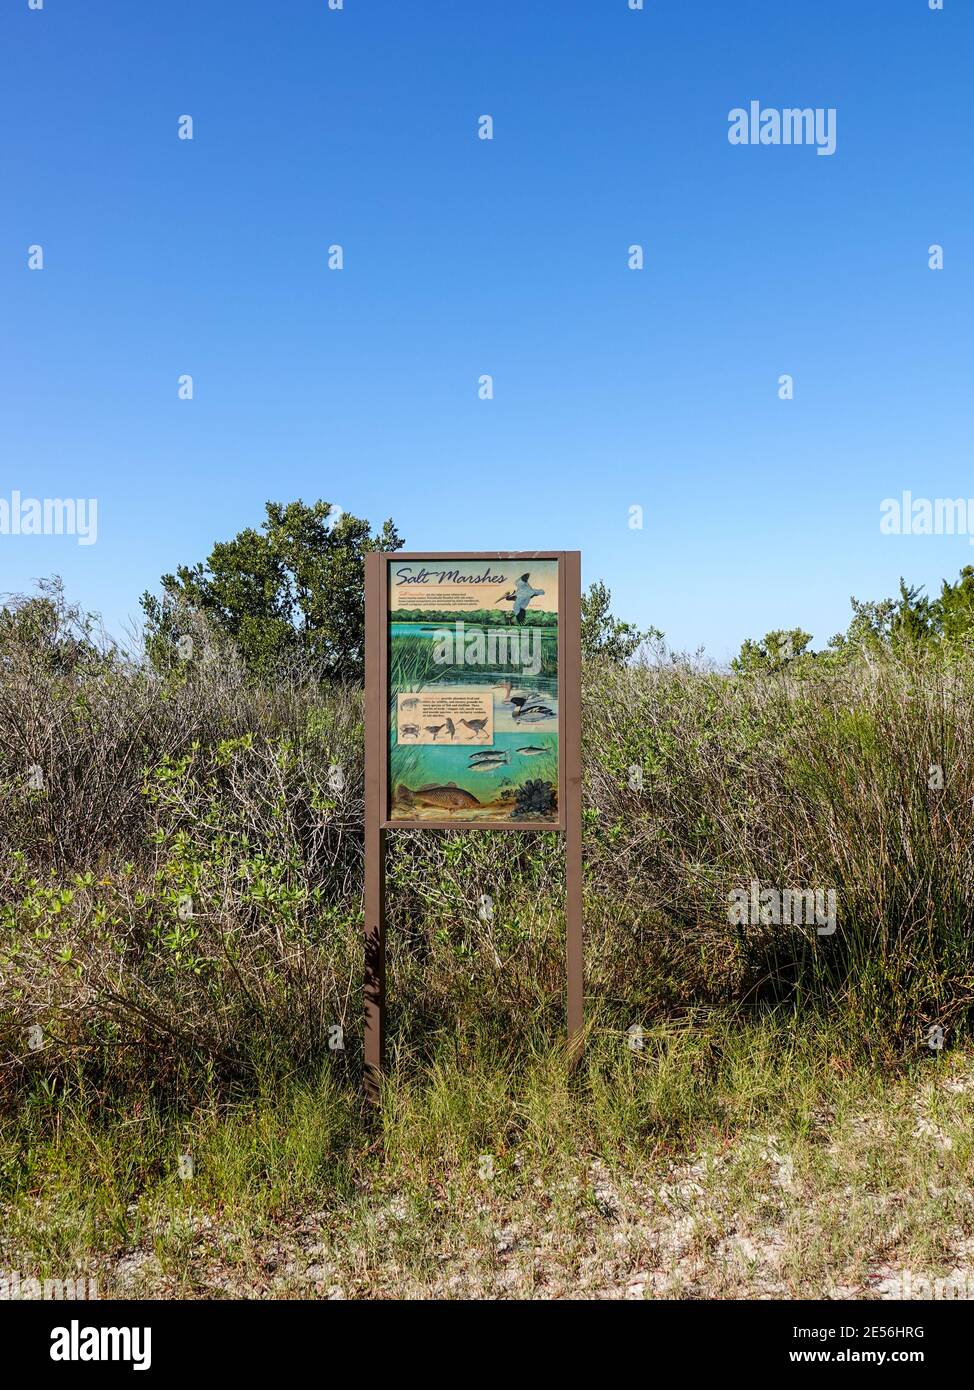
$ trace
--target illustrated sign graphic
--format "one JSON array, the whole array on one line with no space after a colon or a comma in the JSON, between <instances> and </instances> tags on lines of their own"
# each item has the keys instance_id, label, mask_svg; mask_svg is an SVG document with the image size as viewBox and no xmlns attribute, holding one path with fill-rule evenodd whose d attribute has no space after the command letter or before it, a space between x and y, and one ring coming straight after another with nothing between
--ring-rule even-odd
<instances>
[{"instance_id":1,"label":"illustrated sign graphic","mask_svg":"<svg viewBox=\"0 0 974 1390\"><path fill-rule=\"evenodd\" d=\"M386 1033L386 837L395 831L477 829L511 833L558 832L563 836L565 881L564 908L567 1031L572 1059L580 1056L583 1032L583 904L581 721L581 556L576 550L542 552L368 553L365 566L365 629L364 1058L366 1091L373 1099L380 1096ZM464 905L479 922L487 921L485 885L471 875Z\"/></svg>"},{"instance_id":2,"label":"illustrated sign graphic","mask_svg":"<svg viewBox=\"0 0 974 1390\"><path fill-rule=\"evenodd\" d=\"M388 817L390 821L559 825L559 560L514 558L485 561L437 558L387 561L389 734Z\"/></svg>"}]
</instances>

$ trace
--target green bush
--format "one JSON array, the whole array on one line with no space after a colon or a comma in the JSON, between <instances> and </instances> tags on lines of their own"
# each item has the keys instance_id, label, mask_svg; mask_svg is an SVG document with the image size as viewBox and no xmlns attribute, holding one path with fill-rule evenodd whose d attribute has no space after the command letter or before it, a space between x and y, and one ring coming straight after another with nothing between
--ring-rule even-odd
<instances>
[{"instance_id":1,"label":"green bush","mask_svg":"<svg viewBox=\"0 0 974 1390\"><path fill-rule=\"evenodd\" d=\"M200 625L190 658L160 672L79 639L52 659L51 639L16 623L5 630L0 665L0 1022L10 1103L41 1085L182 1098L252 1087L258 1077L313 1072L327 1058L357 1076L361 988L362 694L294 672L267 686L247 673L221 638ZM628 666L592 658L584 669L587 991L602 1028L692 1019L704 1010L788 1007L836 1013L872 1047L916 1046L935 1023L952 1039L965 1026L974 987L972 932L974 760L968 714L974 689L974 660L927 652L735 676L672 660ZM404 1057L443 1049L506 1054L521 1035L556 1037L563 1025L562 847L558 836L406 831L389 838L389 993L394 1044ZM834 889L839 909L834 936L797 926L731 925L728 894L755 881L765 886ZM485 892L495 904L488 922L476 910ZM344 1029L344 1051L333 1057L334 1028Z\"/></svg>"}]
</instances>

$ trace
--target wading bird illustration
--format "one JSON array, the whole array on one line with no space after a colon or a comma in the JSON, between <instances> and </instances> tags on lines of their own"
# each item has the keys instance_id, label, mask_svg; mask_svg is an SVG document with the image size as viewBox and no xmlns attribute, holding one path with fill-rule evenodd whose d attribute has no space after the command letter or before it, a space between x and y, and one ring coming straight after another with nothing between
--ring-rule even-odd
<instances>
[{"instance_id":1,"label":"wading bird illustration","mask_svg":"<svg viewBox=\"0 0 974 1390\"><path fill-rule=\"evenodd\" d=\"M469 737L474 738L478 737L483 733L488 722L488 718L480 718L471 720L461 719L460 724L470 730Z\"/></svg>"},{"instance_id":2,"label":"wading bird illustration","mask_svg":"<svg viewBox=\"0 0 974 1390\"><path fill-rule=\"evenodd\" d=\"M425 731L432 734L434 742L436 741L439 733L445 726L444 723L436 726L425 726Z\"/></svg>"}]
</instances>

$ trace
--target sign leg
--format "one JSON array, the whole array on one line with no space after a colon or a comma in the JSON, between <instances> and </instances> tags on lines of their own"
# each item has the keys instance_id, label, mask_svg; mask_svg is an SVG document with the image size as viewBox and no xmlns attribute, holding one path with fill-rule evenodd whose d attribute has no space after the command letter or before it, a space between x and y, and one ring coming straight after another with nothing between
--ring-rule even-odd
<instances>
[{"instance_id":1,"label":"sign leg","mask_svg":"<svg viewBox=\"0 0 974 1390\"><path fill-rule=\"evenodd\" d=\"M569 828L566 837L566 899L567 989L567 1027L570 1053L574 1062L581 1057L584 1019L583 914L581 831L580 823L577 828Z\"/></svg>"},{"instance_id":2,"label":"sign leg","mask_svg":"<svg viewBox=\"0 0 974 1390\"><path fill-rule=\"evenodd\" d=\"M373 551L365 559L365 748L364 793L365 808L363 905L365 922L364 1003L364 1080L367 1095L377 1100L384 1061L386 988L385 955L386 832L381 828L385 813L385 785L384 770L388 736L387 665L384 628L386 600L384 557Z\"/></svg>"},{"instance_id":3,"label":"sign leg","mask_svg":"<svg viewBox=\"0 0 974 1390\"><path fill-rule=\"evenodd\" d=\"M364 903L365 930L364 1017L364 1078L366 1093L373 1099L377 1099L384 1062L386 994L385 947L386 926L385 919L385 831L378 826L376 817L367 819L365 834L365 880Z\"/></svg>"},{"instance_id":4,"label":"sign leg","mask_svg":"<svg viewBox=\"0 0 974 1390\"><path fill-rule=\"evenodd\" d=\"M567 1026L570 1054L574 1062L581 1057L584 1019L582 798L581 725L581 621L580 606L581 584L580 556L579 552L569 552L565 558L565 580L566 602L564 606L565 651L564 788L566 819L565 834L566 874Z\"/></svg>"}]
</instances>

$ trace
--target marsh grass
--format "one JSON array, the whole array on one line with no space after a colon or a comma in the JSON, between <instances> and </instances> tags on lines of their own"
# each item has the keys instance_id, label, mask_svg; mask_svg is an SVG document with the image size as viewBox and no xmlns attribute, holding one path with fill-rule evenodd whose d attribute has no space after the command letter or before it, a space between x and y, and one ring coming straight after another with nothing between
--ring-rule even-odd
<instances>
[{"instance_id":1,"label":"marsh grass","mask_svg":"<svg viewBox=\"0 0 974 1390\"><path fill-rule=\"evenodd\" d=\"M558 836L397 831L389 846L389 983L392 1071L378 1110L360 1101L362 718L360 692L325 689L298 671L266 688L249 683L230 652L207 649L162 677L111 652L58 660L30 643L7 646L0 669L0 1184L5 1265L25 1273L97 1258L109 1279L129 1288L136 1256L151 1289L295 1292L313 1265L318 1292L612 1291L633 1287L682 1293L763 1287L806 1292L831 1280L857 1287L885 1260L964 1261L971 1152L966 1040L974 983L974 752L970 721L974 663L895 659L786 677L734 678L684 662L584 669L586 974L590 1042L582 1070L569 1074L563 1047L563 848ZM763 886L836 889L837 933L728 922L728 892L757 879ZM179 1180L178 1153L194 1155L196 1177ZM942 1053L925 1045L932 1025L944 1028ZM45 784L32 791L25 770L37 764ZM495 909L485 922L476 909L485 893ZM630 1049L632 1026L644 1029L642 1051Z\"/></svg>"},{"instance_id":2,"label":"marsh grass","mask_svg":"<svg viewBox=\"0 0 974 1390\"><path fill-rule=\"evenodd\" d=\"M585 1063L573 1073L564 1050L529 1030L502 1054L475 1044L443 1048L420 1069L399 1049L378 1107L363 1105L355 1086L332 1067L283 1085L277 1080L232 1106L211 1104L178 1121L152 1106L94 1116L81 1099L58 1098L54 1131L24 1115L4 1140L4 1261L39 1278L73 1269L97 1270L105 1293L126 1289L153 1295L278 1295L551 1296L575 1291L587 1296L874 1296L882 1280L906 1269L942 1277L970 1254L973 1071L965 1058L928 1055L884 1067L841 1031L787 1014L648 1028L637 1052L601 1017L592 1021ZM177 1176L181 1152L195 1160L192 1181Z\"/></svg>"}]
</instances>

